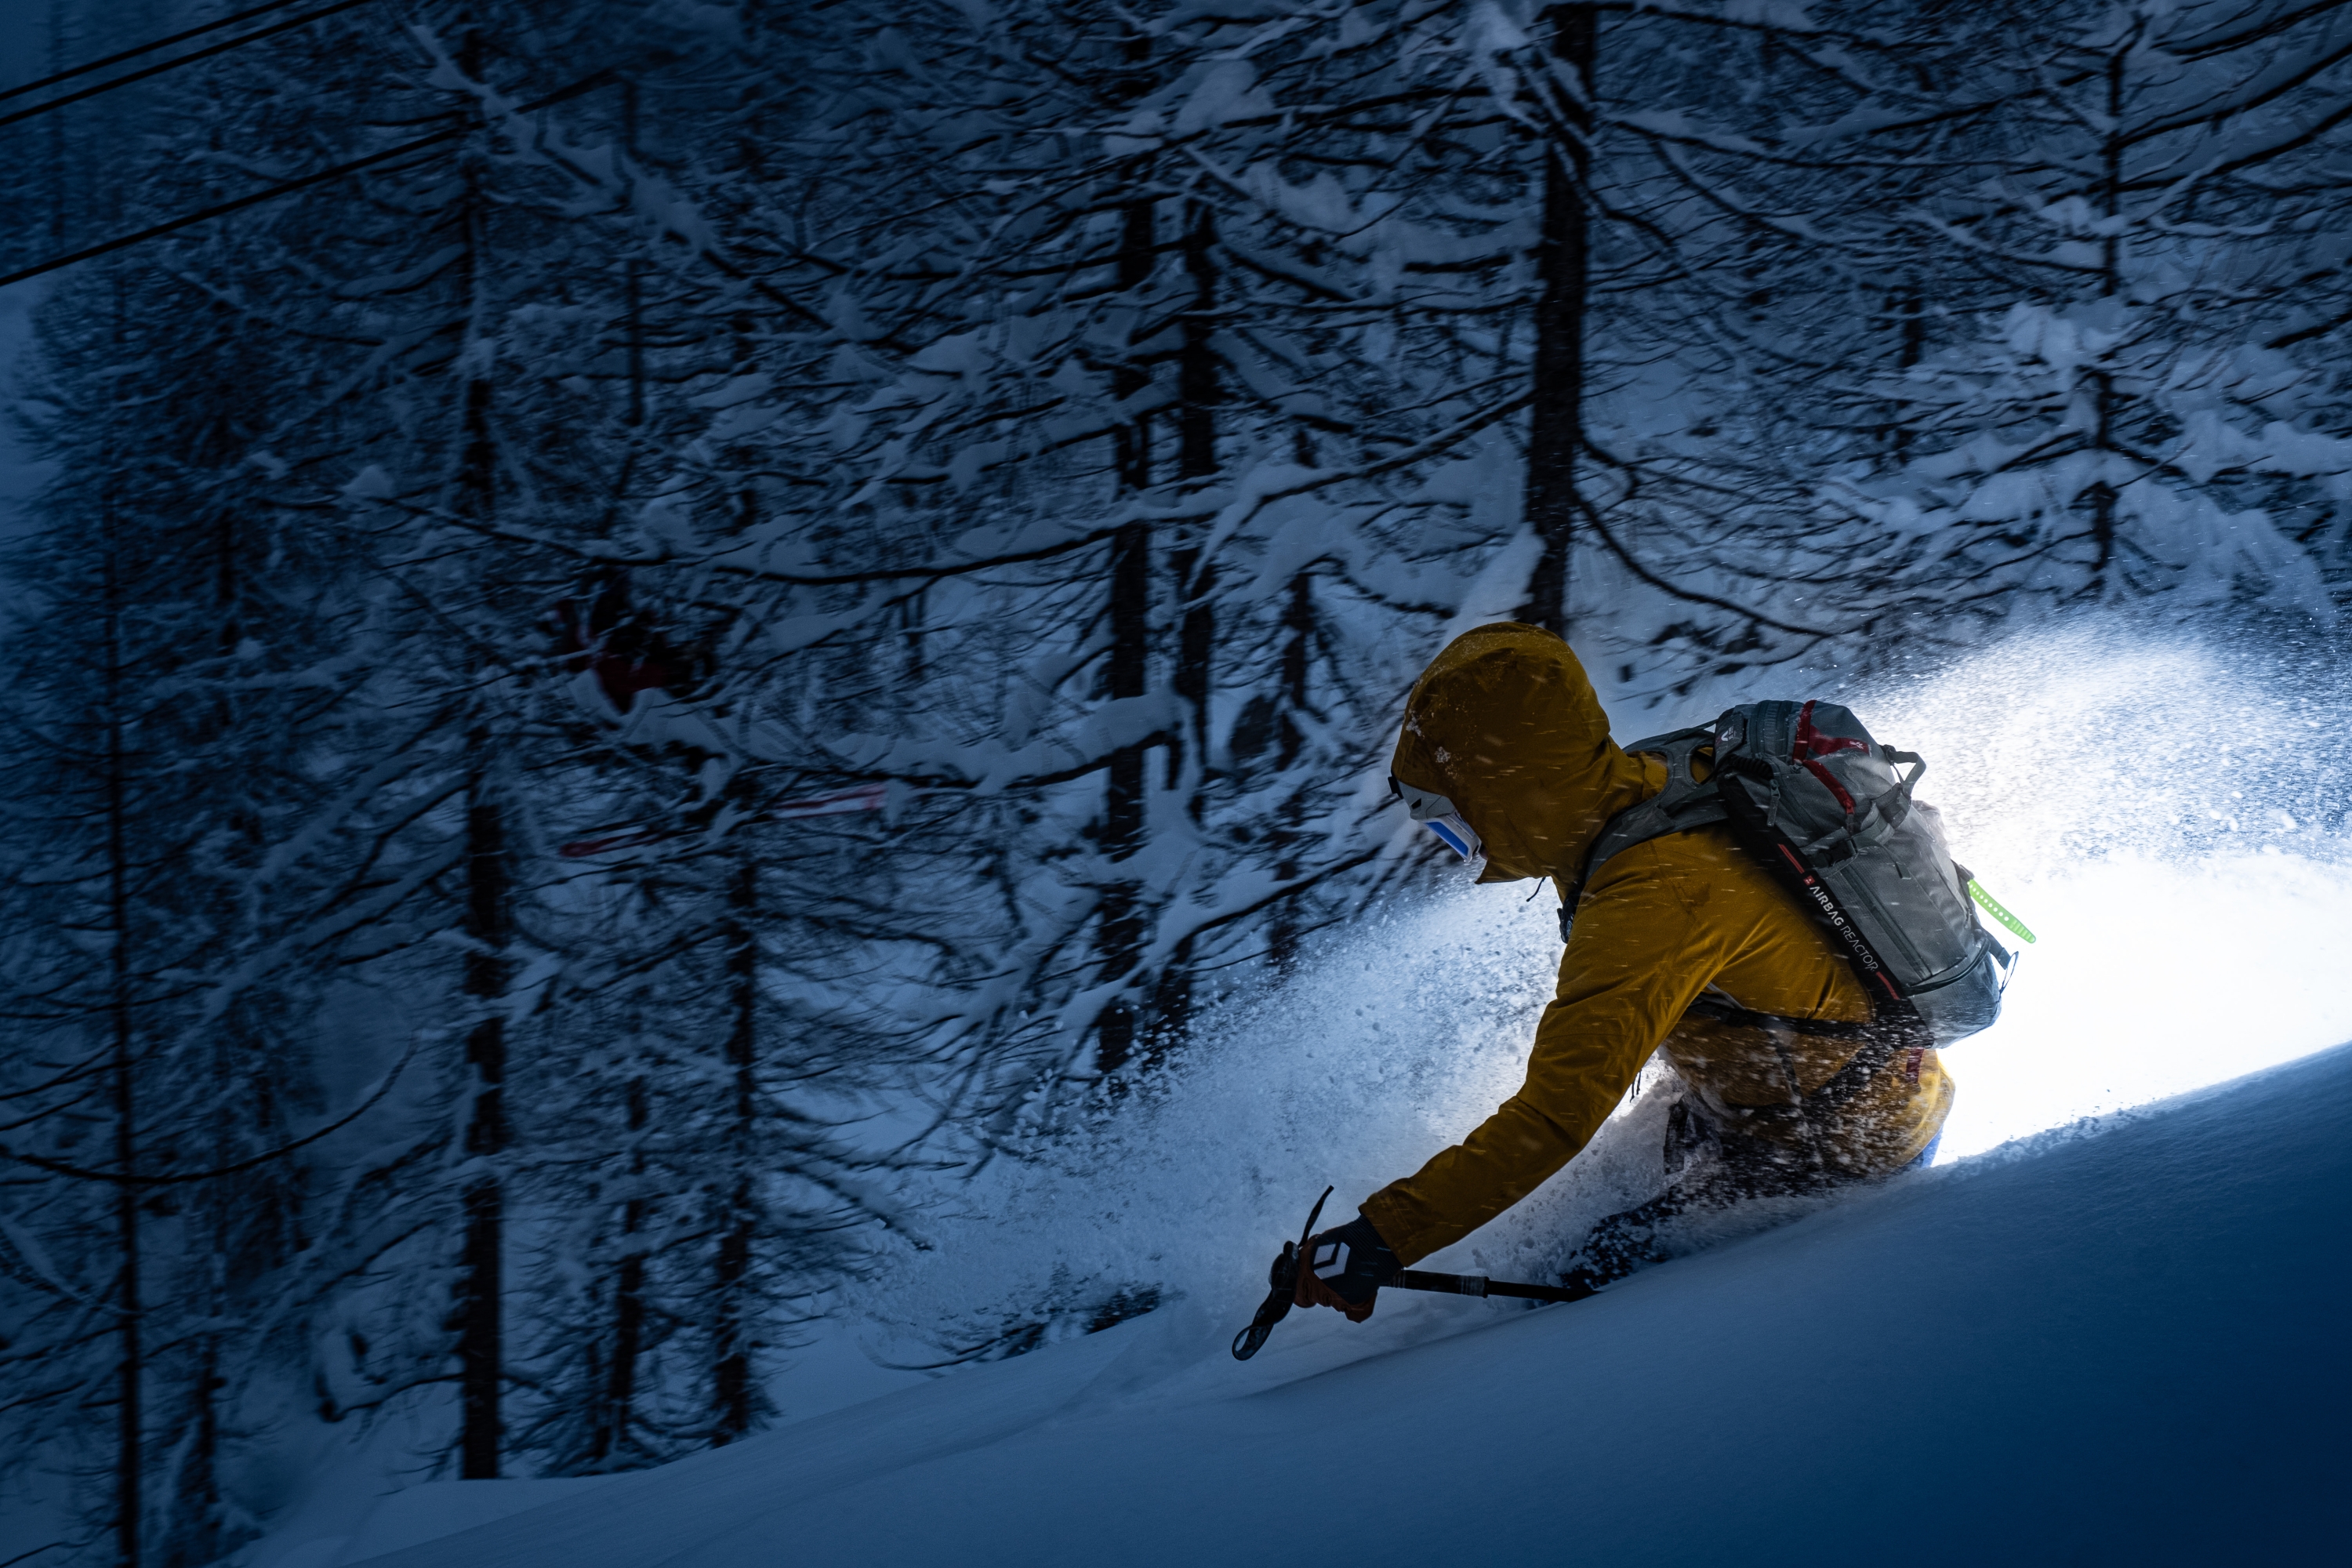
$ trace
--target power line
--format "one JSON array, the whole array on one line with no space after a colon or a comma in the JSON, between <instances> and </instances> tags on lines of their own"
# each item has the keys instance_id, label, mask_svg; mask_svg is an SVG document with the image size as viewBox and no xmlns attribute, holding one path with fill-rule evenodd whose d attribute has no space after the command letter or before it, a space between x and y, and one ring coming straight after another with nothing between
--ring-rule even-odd
<instances>
[{"instance_id":1,"label":"power line","mask_svg":"<svg viewBox=\"0 0 2352 1568\"><path fill-rule=\"evenodd\" d=\"M65 255L51 258L0 278L0 289L85 260L120 250L297 191L330 182L468 134L475 126L463 124L223 203ZM512 113L529 113L573 98L606 82L614 73L606 69L553 93L517 107Z\"/></svg>"},{"instance_id":2,"label":"power line","mask_svg":"<svg viewBox=\"0 0 2352 1568\"><path fill-rule=\"evenodd\" d=\"M66 80L167 47L281 9L299 0L273 0L268 4L215 20L184 32L71 68L38 80L0 91L0 100L38 91Z\"/></svg>"},{"instance_id":3,"label":"power line","mask_svg":"<svg viewBox=\"0 0 2352 1568\"><path fill-rule=\"evenodd\" d=\"M337 0L337 3L238 37L227 40L0 117L0 129L163 73L309 24L313 21L367 3L371 0ZM109 62L95 62L42 82L0 94L0 98L14 96L97 68ZM175 40L167 40L128 52L131 55L144 53Z\"/></svg>"}]
</instances>

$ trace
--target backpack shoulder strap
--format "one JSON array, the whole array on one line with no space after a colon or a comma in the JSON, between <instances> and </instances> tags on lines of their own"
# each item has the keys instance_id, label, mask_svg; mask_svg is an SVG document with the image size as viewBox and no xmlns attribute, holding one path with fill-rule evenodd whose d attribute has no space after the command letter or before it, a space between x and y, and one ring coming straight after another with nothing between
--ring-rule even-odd
<instances>
[{"instance_id":1,"label":"backpack shoulder strap","mask_svg":"<svg viewBox=\"0 0 2352 1568\"><path fill-rule=\"evenodd\" d=\"M1664 756L1669 777L1663 792L1613 816L1595 838L1572 885L1566 889L1561 921L1564 931L1586 886L1611 858L1643 842L1727 819L1728 813L1713 784L1696 781L1690 766L1696 751L1716 745L1716 732L1709 727L1695 727L1637 742L1623 748L1628 753L1649 752Z\"/></svg>"}]
</instances>

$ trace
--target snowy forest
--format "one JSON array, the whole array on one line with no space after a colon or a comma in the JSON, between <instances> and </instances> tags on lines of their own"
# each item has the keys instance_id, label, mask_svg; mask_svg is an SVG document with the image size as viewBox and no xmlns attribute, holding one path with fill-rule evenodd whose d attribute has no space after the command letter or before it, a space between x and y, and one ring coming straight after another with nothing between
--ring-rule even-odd
<instances>
[{"instance_id":1,"label":"snowy forest","mask_svg":"<svg viewBox=\"0 0 2352 1568\"><path fill-rule=\"evenodd\" d=\"M406 1478L578 1477L657 1465L789 1418L771 1385L810 1329L927 1247L925 1215L982 1170L1038 1160L1172 1094L1199 1017L1437 880L1442 849L1383 807L1405 689L1448 636L1507 616L1569 637L1630 736L1679 723L1700 697L1789 671L1920 671L2069 616L2227 629L2325 658L2352 591L2352 5L2340 0L27 0L29 52L0 102L0 277L32 312L14 374L15 440L41 478L5 537L10 808L0 828L0 1495L39 1567L205 1568L260 1537L289 1480L342 1434L407 1421ZM990 1359L1150 1310L1171 1280L1068 1277L939 1330L935 1363Z\"/></svg>"}]
</instances>

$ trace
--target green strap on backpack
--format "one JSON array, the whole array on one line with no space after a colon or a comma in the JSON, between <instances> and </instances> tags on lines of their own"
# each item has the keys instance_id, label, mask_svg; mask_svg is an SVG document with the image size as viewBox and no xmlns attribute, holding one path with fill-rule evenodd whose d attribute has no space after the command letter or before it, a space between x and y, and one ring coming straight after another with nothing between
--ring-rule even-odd
<instances>
[{"instance_id":1,"label":"green strap on backpack","mask_svg":"<svg viewBox=\"0 0 2352 1568\"><path fill-rule=\"evenodd\" d=\"M1967 882L1967 889L1971 899L1998 922L2029 944L2038 942L2033 932L1988 892L1979 881L1972 879Z\"/></svg>"}]
</instances>

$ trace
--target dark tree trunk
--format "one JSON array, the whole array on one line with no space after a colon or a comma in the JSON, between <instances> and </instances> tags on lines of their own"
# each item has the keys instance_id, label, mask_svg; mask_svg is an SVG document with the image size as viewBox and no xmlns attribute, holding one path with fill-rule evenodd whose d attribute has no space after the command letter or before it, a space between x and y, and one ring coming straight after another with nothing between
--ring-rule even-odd
<instances>
[{"instance_id":1,"label":"dark tree trunk","mask_svg":"<svg viewBox=\"0 0 2352 1568\"><path fill-rule=\"evenodd\" d=\"M645 1254L634 1249L625 1254L618 1267L615 1291L614 1338L608 1394L608 1422L593 1458L601 1461L628 1448L633 1417L635 1373L641 1350L644 1312ZM625 1223L631 1234L642 1224L644 1203L632 1199Z\"/></svg>"},{"instance_id":2,"label":"dark tree trunk","mask_svg":"<svg viewBox=\"0 0 2352 1568\"><path fill-rule=\"evenodd\" d=\"M503 1322L503 1188L499 1164L510 1139L502 1095L508 1063L506 1019L500 1007L510 979L512 873L504 809L490 773L498 742L492 727L481 724L467 737L473 769L467 788L467 899L464 925L469 942L462 987L478 1016L466 1038L472 1097L463 1146L471 1170L462 1193L463 1238L453 1315L457 1336L460 1405L460 1479L497 1479L502 1447ZM467 515L487 520L496 510L497 456L491 420L492 384L472 377L464 385L457 504ZM476 193L464 210L468 275L478 279L488 260L482 202ZM470 29L463 37L458 63L467 75L479 75L479 36Z\"/></svg>"},{"instance_id":3,"label":"dark tree trunk","mask_svg":"<svg viewBox=\"0 0 2352 1568\"><path fill-rule=\"evenodd\" d=\"M1195 204L1189 214L1181 254L1193 297L1180 321L1181 342L1178 355L1178 477L1190 487L1217 473L1215 415L1221 391L1214 345L1215 273L1213 221L1206 205ZM1189 758L1195 780L1187 810L1197 823L1203 816L1215 623L1210 597L1214 586L1214 567L1203 564L1196 542L1190 539L1171 554L1171 575L1180 612L1173 689L1187 711L1183 745L1170 748L1168 775L1171 788L1180 784ZM1192 946L1188 938L1172 954L1154 990L1151 1026L1155 1056L1182 1032L1192 1012Z\"/></svg>"},{"instance_id":4,"label":"dark tree trunk","mask_svg":"<svg viewBox=\"0 0 2352 1568\"><path fill-rule=\"evenodd\" d=\"M1146 525L1132 521L1119 528L1111 546L1109 595L1110 646L1106 667L1106 695L1114 700L1143 696L1148 675L1150 545ZM1142 845L1147 785L1145 747L1124 747L1109 758L1101 841L1106 858L1115 864L1130 859ZM1145 925L1138 890L1130 879L1114 876L1103 892L1098 942L1105 978L1120 978L1131 973L1140 957ZM1118 260L1118 279L1122 290L1139 290L1153 272L1156 229L1152 203L1128 206ZM1123 996L1108 1005L1097 1018L1097 1063L1104 1073L1115 1072L1128 1062L1137 1043L1138 1016L1134 1004ZM1150 482L1150 431L1147 419L1140 416L1114 434L1118 487L1124 495L1140 493ZM1114 372L1114 388L1120 399L1134 397L1148 387L1150 376L1141 366L1128 364Z\"/></svg>"},{"instance_id":5,"label":"dark tree trunk","mask_svg":"<svg viewBox=\"0 0 2352 1568\"><path fill-rule=\"evenodd\" d=\"M1568 106L1569 135L1547 148L1542 226L1538 255L1538 295L1536 311L1525 518L1542 545L1519 618L1567 636L1572 543L1581 500L1577 489L1577 463L1584 440L1582 419L1590 264L1589 178L1591 89L1596 42L1596 9L1588 4L1554 6L1543 14L1553 28L1551 48L1575 83L1575 100Z\"/></svg>"},{"instance_id":6,"label":"dark tree trunk","mask_svg":"<svg viewBox=\"0 0 2352 1568\"><path fill-rule=\"evenodd\" d=\"M1308 710L1308 681L1315 622L1311 576L1303 571L1292 578L1283 623L1285 630L1281 667L1282 705L1276 739L1276 773L1287 777L1304 748L1305 733L1297 716ZM1275 829L1277 879L1285 883L1298 876L1300 868L1293 853L1304 811L1303 796L1295 790L1280 805ZM1275 907L1269 932L1269 960L1280 971L1295 963L1300 937L1296 900L1286 899Z\"/></svg>"},{"instance_id":7,"label":"dark tree trunk","mask_svg":"<svg viewBox=\"0 0 2352 1568\"><path fill-rule=\"evenodd\" d=\"M225 1546L220 1487L221 1424L218 1396L226 1381L220 1375L220 1339L207 1334L196 1341L193 1403L193 1429L180 1470L173 1508L173 1522L164 1561L177 1568L205 1568L218 1560Z\"/></svg>"},{"instance_id":8,"label":"dark tree trunk","mask_svg":"<svg viewBox=\"0 0 2352 1568\"><path fill-rule=\"evenodd\" d=\"M630 1170L633 1189L624 1205L622 1223L623 1252L615 1271L613 1334L603 1415L592 1439L590 1460L600 1465L628 1449L633 1422L635 1375L642 1348L645 1310L646 1252L635 1241L647 1220L648 1204L639 1189L646 1168L641 1140L649 1118L645 1079L632 1079L627 1091L627 1125L633 1139Z\"/></svg>"},{"instance_id":9,"label":"dark tree trunk","mask_svg":"<svg viewBox=\"0 0 2352 1568\"><path fill-rule=\"evenodd\" d=\"M2131 47L2120 45L2110 52L2105 69L2107 129L2103 142L2099 186L2101 216L2112 221L2121 214L2126 140L2120 131L2126 108L2126 80ZM2117 490L2103 478L2088 487L2085 496L2090 507L2094 558L2085 592L2094 598L2102 592L2116 553ZM2089 375L2095 393L2095 425L2092 441L2095 451L2116 450L2116 427L2121 397L2112 373L2102 366ZM2101 295L2111 300L2123 292L2121 236L2111 228L2102 237ZM2136 28L2130 41L2136 46L2138 35Z\"/></svg>"},{"instance_id":10,"label":"dark tree trunk","mask_svg":"<svg viewBox=\"0 0 2352 1568\"><path fill-rule=\"evenodd\" d=\"M724 1446L750 1433L754 1415L750 1349L743 1304L750 1270L751 1237L748 1215L751 1196L747 1181L739 1182L730 1197L735 1216L719 1246L715 1274L720 1300L713 1381L715 1419L711 1440L714 1447Z\"/></svg>"},{"instance_id":11,"label":"dark tree trunk","mask_svg":"<svg viewBox=\"0 0 2352 1568\"><path fill-rule=\"evenodd\" d=\"M503 1442L503 1190L499 1163L510 1137L502 1095L508 1063L506 1020L501 1006L510 978L512 874L503 807L489 773L498 744L492 727L481 724L467 734L472 770L467 787L467 899L464 925L469 942L462 987L478 1016L466 1038L472 1096L463 1143L470 1171L462 1193L463 1237L453 1313L459 1368L459 1479L497 1479ZM496 510L497 456L491 421L492 384L475 376L465 383L456 505L467 515L487 521ZM470 159L462 166L468 195L462 211L467 279L478 285L488 264L488 244L478 169ZM480 75L482 45L478 31L469 26L461 34L457 65L469 78Z\"/></svg>"},{"instance_id":12,"label":"dark tree trunk","mask_svg":"<svg viewBox=\"0 0 2352 1568\"><path fill-rule=\"evenodd\" d=\"M1215 296L1213 218L1205 205L1193 206L1183 243L1184 265L1193 291L1191 306L1181 318L1178 371L1179 478L1190 487L1217 473L1215 407L1222 395L1213 342ZM1208 600L1214 580L1213 567L1202 567L1197 544L1190 541L1171 553L1171 576L1181 609L1174 689L1188 710L1188 742L1195 760L1206 757L1215 614ZM1171 750L1171 784L1181 755ZM1202 802L1196 793L1192 813L1197 821Z\"/></svg>"},{"instance_id":13,"label":"dark tree trunk","mask_svg":"<svg viewBox=\"0 0 2352 1568\"><path fill-rule=\"evenodd\" d=\"M1906 372L1922 362L1927 336L1927 321L1922 296L1916 285L1899 289L1889 299L1890 310L1898 324L1896 358L1898 370ZM1899 399L1888 406L1888 422L1884 433L1888 455L1896 465L1906 461L1915 440L1911 416L1912 403Z\"/></svg>"},{"instance_id":14,"label":"dark tree trunk","mask_svg":"<svg viewBox=\"0 0 2352 1568\"><path fill-rule=\"evenodd\" d=\"M119 1355L115 1520L116 1552L120 1568L140 1568L144 1502L143 1394L144 1360L139 1189L128 1180L137 1169L138 1152L131 872L128 838L130 744L125 731L123 607L120 531L110 495L104 503L102 548L103 639L109 877L110 1091L114 1125L114 1161L122 1181L115 1187L115 1226L121 1268L117 1285Z\"/></svg>"},{"instance_id":15,"label":"dark tree trunk","mask_svg":"<svg viewBox=\"0 0 2352 1568\"><path fill-rule=\"evenodd\" d=\"M122 1266L118 1310L121 1313L117 1479L117 1557L123 1568L139 1568L143 1498L143 1360L140 1234L135 1188L127 1183L117 1187L116 1221ZM121 1053L116 1062L117 1164L124 1173L131 1170L136 1150L132 1115L134 1110L127 1053Z\"/></svg>"},{"instance_id":16,"label":"dark tree trunk","mask_svg":"<svg viewBox=\"0 0 2352 1568\"><path fill-rule=\"evenodd\" d=\"M628 396L624 423L634 428L643 425L646 416L646 337L642 301L644 262L634 255L625 263L626 364ZM634 163L638 156L638 87L634 80L623 79L621 95L623 114L622 134L624 153ZM632 444L627 462L633 466L635 451Z\"/></svg>"},{"instance_id":17,"label":"dark tree trunk","mask_svg":"<svg viewBox=\"0 0 2352 1568\"><path fill-rule=\"evenodd\" d=\"M712 1374L714 1417L712 1445L724 1446L751 1432L757 1414L753 1375L751 1289L752 1250L759 1218L750 1166L756 1147L757 1114L758 973L756 938L759 893L757 866L747 858L737 871L730 897L731 915L727 932L729 979L735 1013L725 1050L731 1076L731 1139L737 1172L728 1194L728 1209L718 1248Z\"/></svg>"},{"instance_id":18,"label":"dark tree trunk","mask_svg":"<svg viewBox=\"0 0 2352 1568\"><path fill-rule=\"evenodd\" d=\"M463 1192L464 1232L456 1302L461 1411L460 1479L496 1479L499 1473L502 1436L503 1188L497 1163L509 1144L509 1131L502 1099L508 1056L504 1015L497 1009L506 994L511 966L506 953L511 936L511 879L503 812L488 781L478 772L469 782L467 796L467 894L466 929L472 944L466 962L465 991L483 1011L466 1038L473 1093L464 1149L475 1169ZM490 738L478 730L468 744L478 758L488 751Z\"/></svg>"}]
</instances>

